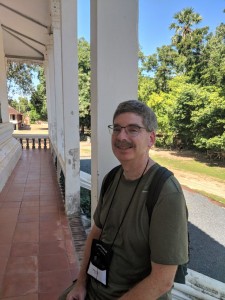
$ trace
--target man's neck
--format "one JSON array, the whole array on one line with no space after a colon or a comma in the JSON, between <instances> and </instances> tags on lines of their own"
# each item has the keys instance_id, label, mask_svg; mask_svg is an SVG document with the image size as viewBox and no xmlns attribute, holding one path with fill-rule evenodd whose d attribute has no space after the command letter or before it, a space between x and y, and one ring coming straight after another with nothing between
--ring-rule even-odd
<instances>
[{"instance_id":1,"label":"man's neck","mask_svg":"<svg viewBox=\"0 0 225 300\"><path fill-rule=\"evenodd\" d=\"M135 163L133 162L122 162L122 166L124 171L124 175L125 179L130 180L135 180L139 178L147 172L151 166L155 163L151 158L147 157L146 159L141 162L140 161Z\"/></svg>"}]
</instances>

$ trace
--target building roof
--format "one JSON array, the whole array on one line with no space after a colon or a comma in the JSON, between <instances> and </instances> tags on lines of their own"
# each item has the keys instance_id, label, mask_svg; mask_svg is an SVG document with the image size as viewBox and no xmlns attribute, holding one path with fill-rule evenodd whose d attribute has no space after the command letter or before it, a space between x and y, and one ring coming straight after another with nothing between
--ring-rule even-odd
<instances>
[{"instance_id":1,"label":"building roof","mask_svg":"<svg viewBox=\"0 0 225 300\"><path fill-rule=\"evenodd\" d=\"M57 12L57 1L43 0L0 0L0 16L3 38L4 52L7 59L11 59L13 61L17 60L25 62L38 61L43 61L46 51L46 47L50 42L52 20L51 18L53 10Z\"/></svg>"},{"instance_id":2,"label":"building roof","mask_svg":"<svg viewBox=\"0 0 225 300\"><path fill-rule=\"evenodd\" d=\"M8 108L8 110L9 114L18 115L23 115L23 114L19 112L15 109L9 105Z\"/></svg>"}]
</instances>

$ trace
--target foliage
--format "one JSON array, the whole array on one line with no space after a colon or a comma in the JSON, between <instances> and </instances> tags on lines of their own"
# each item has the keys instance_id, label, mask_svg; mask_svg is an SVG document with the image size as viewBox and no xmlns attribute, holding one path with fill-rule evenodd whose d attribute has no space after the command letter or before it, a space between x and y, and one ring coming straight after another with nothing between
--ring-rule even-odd
<instances>
[{"instance_id":1,"label":"foliage","mask_svg":"<svg viewBox=\"0 0 225 300\"><path fill-rule=\"evenodd\" d=\"M21 63L13 62L9 62L7 66L7 83L9 98L12 98L14 94L21 93L24 95L30 95L34 90L34 86L32 80L37 67L36 65L30 65Z\"/></svg>"},{"instance_id":2,"label":"foliage","mask_svg":"<svg viewBox=\"0 0 225 300\"><path fill-rule=\"evenodd\" d=\"M84 127L90 128L91 123L90 110L90 98L91 100L90 91L90 74L91 70L90 63L90 46L88 42L83 38L78 39L78 76L79 98L79 106L80 126L83 133L84 131Z\"/></svg>"},{"instance_id":3,"label":"foliage","mask_svg":"<svg viewBox=\"0 0 225 300\"><path fill-rule=\"evenodd\" d=\"M37 89L32 93L30 101L31 112L30 115L31 121L32 123L38 120L46 121L47 119L47 108L46 89L46 82L44 72L44 68L39 66L38 71L38 78L40 82L37 86Z\"/></svg>"},{"instance_id":4,"label":"foliage","mask_svg":"<svg viewBox=\"0 0 225 300\"><path fill-rule=\"evenodd\" d=\"M222 23L216 28L215 33L208 33L208 27L197 27L203 18L191 8L186 8L174 15L175 22L170 25L170 29L175 31L174 35L171 40L171 45L165 45L157 49L156 53L145 57L142 52L138 54L140 66L139 73L139 86L138 91L139 99L149 105L155 111L158 118L159 127L158 134L158 145L165 147L194 148L201 150L211 149L214 150L225 151L225 38L225 25Z\"/></svg>"},{"instance_id":5,"label":"foliage","mask_svg":"<svg viewBox=\"0 0 225 300\"><path fill-rule=\"evenodd\" d=\"M91 198L90 191L86 189L81 187L80 191L80 195L81 207L82 211L87 217L88 218L90 219L91 217Z\"/></svg>"},{"instance_id":6,"label":"foliage","mask_svg":"<svg viewBox=\"0 0 225 300\"><path fill-rule=\"evenodd\" d=\"M138 99L145 103L147 103L152 93L156 91L156 87L155 84L154 79L150 78L146 76L140 76L139 79L138 97Z\"/></svg>"},{"instance_id":7,"label":"foliage","mask_svg":"<svg viewBox=\"0 0 225 300\"><path fill-rule=\"evenodd\" d=\"M29 111L30 110L30 106L29 101L28 99L23 97L19 97L18 100L16 100L10 99L9 101L9 105L14 108L18 111L22 113L23 114Z\"/></svg>"}]
</instances>

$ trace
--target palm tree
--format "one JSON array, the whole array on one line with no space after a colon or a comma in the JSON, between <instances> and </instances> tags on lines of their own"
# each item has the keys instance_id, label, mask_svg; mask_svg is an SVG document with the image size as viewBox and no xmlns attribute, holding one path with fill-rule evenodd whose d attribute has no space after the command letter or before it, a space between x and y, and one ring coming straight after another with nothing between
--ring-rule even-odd
<instances>
[{"instance_id":1,"label":"palm tree","mask_svg":"<svg viewBox=\"0 0 225 300\"><path fill-rule=\"evenodd\" d=\"M177 20L177 23L172 23L169 28L171 29L175 29L176 31L175 37L176 36L178 36L184 39L192 33L192 29L193 25L195 25L201 22L202 21L202 17L197 13L194 12L193 8L186 8L181 11L177 13L174 15L174 19Z\"/></svg>"}]
</instances>

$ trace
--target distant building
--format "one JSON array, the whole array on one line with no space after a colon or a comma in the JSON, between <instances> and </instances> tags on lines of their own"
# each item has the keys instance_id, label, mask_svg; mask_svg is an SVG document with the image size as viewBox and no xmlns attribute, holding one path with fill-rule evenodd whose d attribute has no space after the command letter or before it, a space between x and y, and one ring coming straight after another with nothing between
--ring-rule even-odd
<instances>
[{"instance_id":1,"label":"distant building","mask_svg":"<svg viewBox=\"0 0 225 300\"><path fill-rule=\"evenodd\" d=\"M11 122L14 126L14 130L18 130L22 128L23 126L22 120L23 118L23 114L19 112L15 109L12 107L10 105L8 110L9 112L9 122Z\"/></svg>"}]
</instances>

